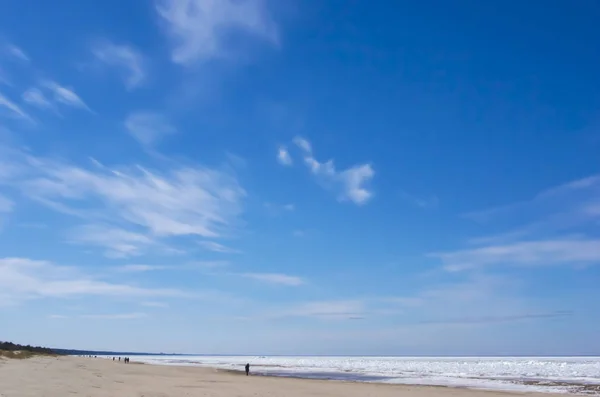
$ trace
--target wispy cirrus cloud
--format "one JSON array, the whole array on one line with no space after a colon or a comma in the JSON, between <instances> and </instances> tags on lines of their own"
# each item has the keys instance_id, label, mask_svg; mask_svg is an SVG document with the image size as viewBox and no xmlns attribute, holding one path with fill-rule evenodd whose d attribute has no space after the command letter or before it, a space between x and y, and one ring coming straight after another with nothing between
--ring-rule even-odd
<instances>
[{"instance_id":1,"label":"wispy cirrus cloud","mask_svg":"<svg viewBox=\"0 0 600 397\"><path fill-rule=\"evenodd\" d=\"M124 265L117 268L118 272L135 273L147 272L161 270L166 270L171 268L170 266L162 265L157 265L137 264L127 264L129 265Z\"/></svg>"},{"instance_id":2,"label":"wispy cirrus cloud","mask_svg":"<svg viewBox=\"0 0 600 397\"><path fill-rule=\"evenodd\" d=\"M373 197L373 193L367 186L370 180L374 177L375 173L371 165L367 164L356 165L341 171L336 170L332 159L325 162L320 162L314 157L312 146L309 141L301 137L295 137L294 142L302 151L305 164L309 170L318 180L323 186L336 192L339 201L351 201L355 204L360 205L364 205Z\"/></svg>"},{"instance_id":3,"label":"wispy cirrus cloud","mask_svg":"<svg viewBox=\"0 0 600 397\"><path fill-rule=\"evenodd\" d=\"M203 271L211 269L223 268L229 265L229 262L225 261L194 261L181 264L158 265L140 264L129 264L117 267L116 270L120 272L129 273L136 273L160 271L172 271L176 270L195 271Z\"/></svg>"},{"instance_id":4,"label":"wispy cirrus cloud","mask_svg":"<svg viewBox=\"0 0 600 397\"><path fill-rule=\"evenodd\" d=\"M134 232L107 225L97 224L91 224L75 228L69 235L70 242L87 245L94 245L105 249L105 256L112 258L125 258L144 254L148 248L157 244L152 238L144 234Z\"/></svg>"},{"instance_id":5,"label":"wispy cirrus cloud","mask_svg":"<svg viewBox=\"0 0 600 397\"><path fill-rule=\"evenodd\" d=\"M425 209L435 209L439 207L440 201L438 197L434 195L435 196L423 197L419 197L402 191L399 196L406 201L420 208Z\"/></svg>"},{"instance_id":6,"label":"wispy cirrus cloud","mask_svg":"<svg viewBox=\"0 0 600 397\"><path fill-rule=\"evenodd\" d=\"M100 314L86 314L78 316L81 318L89 319L112 320L124 320L139 319L148 317L147 313L136 312L132 313L122 313Z\"/></svg>"},{"instance_id":7,"label":"wispy cirrus cloud","mask_svg":"<svg viewBox=\"0 0 600 397\"><path fill-rule=\"evenodd\" d=\"M477 247L430 255L440 259L446 270L455 271L474 269L492 266L586 266L600 264L600 213L593 210L600 205L600 176L594 175L544 190L531 199L514 204L466 214L466 218L477 222L484 227L500 228L500 232L470 239L469 243Z\"/></svg>"},{"instance_id":8,"label":"wispy cirrus cloud","mask_svg":"<svg viewBox=\"0 0 600 397\"><path fill-rule=\"evenodd\" d=\"M596 225L600 219L600 211L593 211L600 207L600 175L594 175L576 180L544 190L531 199L486 210L467 213L463 216L484 226L500 224L509 230L498 234L481 237L472 240L473 244L496 242L504 242L543 235L544 236L553 236L563 233L577 233L581 229Z\"/></svg>"},{"instance_id":9,"label":"wispy cirrus cloud","mask_svg":"<svg viewBox=\"0 0 600 397\"><path fill-rule=\"evenodd\" d=\"M96 59L104 64L117 70L120 74L127 89L132 90L142 85L146 77L145 59L141 52L131 46L112 43L106 40L102 40L94 44L91 49L92 53Z\"/></svg>"},{"instance_id":10,"label":"wispy cirrus cloud","mask_svg":"<svg viewBox=\"0 0 600 397\"><path fill-rule=\"evenodd\" d=\"M4 221L4 215L12 211L14 207L14 202L1 194L0 195L0 230L1 232Z\"/></svg>"},{"instance_id":11,"label":"wispy cirrus cloud","mask_svg":"<svg viewBox=\"0 0 600 397\"><path fill-rule=\"evenodd\" d=\"M288 286L300 286L306 283L304 279L300 277L283 274L275 273L240 273L236 274L242 277L254 280L271 284L281 285Z\"/></svg>"},{"instance_id":12,"label":"wispy cirrus cloud","mask_svg":"<svg viewBox=\"0 0 600 397\"><path fill-rule=\"evenodd\" d=\"M168 308L169 306L167 303L154 301L148 301L146 302L142 302L141 305L146 307L161 308Z\"/></svg>"},{"instance_id":13,"label":"wispy cirrus cloud","mask_svg":"<svg viewBox=\"0 0 600 397\"><path fill-rule=\"evenodd\" d=\"M192 294L180 290L163 288L155 289L110 282L99 280L83 273L77 268L57 265L51 262L26 258L0 258L0 289L5 303L18 303L25 300L44 298L61 298L91 296L120 297L138 298L143 297L162 297L181 298L192 297Z\"/></svg>"},{"instance_id":14,"label":"wispy cirrus cloud","mask_svg":"<svg viewBox=\"0 0 600 397\"><path fill-rule=\"evenodd\" d=\"M235 51L232 47L230 37L231 33L240 32L246 35L261 39L272 44L277 44L278 38L274 23L269 19L265 0L157 0L156 9L165 30L173 45L171 57L174 63L186 65L218 58L232 58Z\"/></svg>"},{"instance_id":15,"label":"wispy cirrus cloud","mask_svg":"<svg viewBox=\"0 0 600 397\"><path fill-rule=\"evenodd\" d=\"M275 216L279 215L284 212L292 212L296 210L296 205L292 203L284 204L278 204L267 202L263 204L265 208L269 214Z\"/></svg>"},{"instance_id":16,"label":"wispy cirrus cloud","mask_svg":"<svg viewBox=\"0 0 600 397\"><path fill-rule=\"evenodd\" d=\"M272 314L273 317L308 317L332 320L344 320L358 318L363 318L367 312L367 307L365 302L361 300L335 300L331 301L315 301L296 304L284 309L277 311Z\"/></svg>"},{"instance_id":17,"label":"wispy cirrus cloud","mask_svg":"<svg viewBox=\"0 0 600 397\"><path fill-rule=\"evenodd\" d=\"M19 47L13 44L9 44L5 46L5 51L8 55L17 60L24 62L30 62L30 59L28 55Z\"/></svg>"},{"instance_id":18,"label":"wispy cirrus cloud","mask_svg":"<svg viewBox=\"0 0 600 397\"><path fill-rule=\"evenodd\" d=\"M222 253L240 253L240 251L224 245L213 241L202 241L198 243L201 246L205 249L213 252Z\"/></svg>"},{"instance_id":19,"label":"wispy cirrus cloud","mask_svg":"<svg viewBox=\"0 0 600 397\"><path fill-rule=\"evenodd\" d=\"M529 313L505 315L499 316L493 315L469 317L465 317L449 318L433 320L424 320L419 323L421 324L459 324L463 325L468 324L487 324L522 321L526 320L547 319L567 317L573 316L574 312L572 311L554 311L552 312Z\"/></svg>"},{"instance_id":20,"label":"wispy cirrus cloud","mask_svg":"<svg viewBox=\"0 0 600 397\"><path fill-rule=\"evenodd\" d=\"M462 250L430 255L439 259L443 262L445 270L454 271L459 271L491 266L518 266L589 265L600 264L600 239L576 239L566 240L547 240L527 241L504 245L495 245L472 249Z\"/></svg>"},{"instance_id":21,"label":"wispy cirrus cloud","mask_svg":"<svg viewBox=\"0 0 600 397\"><path fill-rule=\"evenodd\" d=\"M73 88L60 85L56 82L51 80L43 81L43 86L50 91L53 95L53 100L57 103L71 107L86 110L91 112L91 110L88 106L75 92Z\"/></svg>"},{"instance_id":22,"label":"wispy cirrus cloud","mask_svg":"<svg viewBox=\"0 0 600 397\"><path fill-rule=\"evenodd\" d=\"M33 106L37 107L41 109L50 110L54 110L55 108L51 101L47 98L41 90L37 88L30 88L23 93L22 96L23 101Z\"/></svg>"},{"instance_id":23,"label":"wispy cirrus cloud","mask_svg":"<svg viewBox=\"0 0 600 397\"><path fill-rule=\"evenodd\" d=\"M215 239L231 233L235 228L242 210L241 203L245 196L245 192L229 169L212 168L169 161L161 172L152 171L137 165L127 167L109 168L95 160L93 167L78 166L68 162L39 157L21 151L4 148L2 161L8 166L0 165L0 184L18 189L25 196L53 210L82 220L82 225L69 236L71 241L104 248L106 253L114 257L127 257L146 253L149 249L160 250L165 253L175 252L161 241L170 237L193 236Z\"/></svg>"},{"instance_id":24,"label":"wispy cirrus cloud","mask_svg":"<svg viewBox=\"0 0 600 397\"><path fill-rule=\"evenodd\" d=\"M68 316L64 315L54 314L50 314L52 315L48 315L48 318L53 319L65 319L69 318Z\"/></svg>"},{"instance_id":25,"label":"wispy cirrus cloud","mask_svg":"<svg viewBox=\"0 0 600 397\"><path fill-rule=\"evenodd\" d=\"M157 112L145 111L138 111L128 115L124 123L127 130L130 134L144 146L149 147L156 143L165 136L173 134L177 132L176 128L171 124L167 117Z\"/></svg>"},{"instance_id":26,"label":"wispy cirrus cloud","mask_svg":"<svg viewBox=\"0 0 600 397\"><path fill-rule=\"evenodd\" d=\"M0 93L0 118L3 113L8 117L20 119L32 122L32 118L15 103ZM5 112L1 112L4 108Z\"/></svg>"},{"instance_id":27,"label":"wispy cirrus cloud","mask_svg":"<svg viewBox=\"0 0 600 397\"><path fill-rule=\"evenodd\" d=\"M204 237L220 237L241 212L240 201L246 194L233 175L226 172L199 166L175 166L162 172L154 172L139 166L116 169L106 167L91 169L43 158L25 156L24 177L11 182L19 186L24 194L45 204L58 203L62 205L53 209L76 213L83 206L88 214L98 213L101 218L132 224L142 228L156 236L198 235Z\"/></svg>"},{"instance_id":28,"label":"wispy cirrus cloud","mask_svg":"<svg viewBox=\"0 0 600 397\"><path fill-rule=\"evenodd\" d=\"M6 197L1 194L0 195L0 213L5 212L9 212L13 210L14 204L12 200L10 200Z\"/></svg>"}]
</instances>

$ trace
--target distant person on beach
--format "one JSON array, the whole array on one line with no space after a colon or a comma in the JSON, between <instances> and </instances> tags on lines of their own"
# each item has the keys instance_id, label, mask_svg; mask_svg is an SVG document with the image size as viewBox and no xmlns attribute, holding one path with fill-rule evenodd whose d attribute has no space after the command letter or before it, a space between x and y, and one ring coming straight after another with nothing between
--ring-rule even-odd
<instances>
[{"instance_id":1,"label":"distant person on beach","mask_svg":"<svg viewBox=\"0 0 600 397\"><path fill-rule=\"evenodd\" d=\"M248 362L245 366L245 370L246 376L249 376L250 369L250 365Z\"/></svg>"}]
</instances>

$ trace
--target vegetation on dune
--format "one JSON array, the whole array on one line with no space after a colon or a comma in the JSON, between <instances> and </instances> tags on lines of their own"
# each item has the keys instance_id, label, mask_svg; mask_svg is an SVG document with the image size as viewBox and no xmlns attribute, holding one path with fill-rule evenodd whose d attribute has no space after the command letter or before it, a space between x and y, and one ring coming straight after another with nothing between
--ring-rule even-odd
<instances>
[{"instance_id":1,"label":"vegetation on dune","mask_svg":"<svg viewBox=\"0 0 600 397\"><path fill-rule=\"evenodd\" d=\"M29 358L36 355L55 355L57 354L53 349L38 346L24 345L17 344L10 342L0 342L0 357L5 358Z\"/></svg>"}]
</instances>

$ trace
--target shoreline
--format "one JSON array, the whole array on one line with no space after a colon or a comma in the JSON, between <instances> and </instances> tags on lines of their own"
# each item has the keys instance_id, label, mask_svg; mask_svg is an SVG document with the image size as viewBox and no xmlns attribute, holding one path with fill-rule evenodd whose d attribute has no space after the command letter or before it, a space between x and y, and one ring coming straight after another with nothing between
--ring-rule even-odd
<instances>
[{"instance_id":1,"label":"shoreline","mask_svg":"<svg viewBox=\"0 0 600 397\"><path fill-rule=\"evenodd\" d=\"M200 397L242 397L269 396L304 397L310 396L329 397L362 397L366 396L389 397L485 397L520 396L534 394L547 396L551 393L519 392L448 387L442 386L394 384L293 378L274 376L246 376L235 371L196 366L158 365L132 365L103 358L59 357L38 357L22 360L0 359L0 397L30 397L34 396L61 397L72 394L80 394L92 397L126 397L130 396L159 397L179 396Z\"/></svg>"},{"instance_id":2,"label":"shoreline","mask_svg":"<svg viewBox=\"0 0 600 397\"><path fill-rule=\"evenodd\" d=\"M398 377L381 376L356 374L345 376L343 372L332 373L328 372L313 372L309 373L303 372L276 373L272 372L251 372L251 376L279 379L288 379L321 382L334 382L352 384L368 384L398 387L439 388L454 390L467 390L521 395L526 394L549 395L600 395L600 384L579 383L562 381L505 379L489 378L470 378L468 379L498 382L505 386L475 385L422 383L414 382L389 382ZM208 364L202 365L168 364L136 362L156 366L195 368L208 369L236 376L243 376L245 371L214 366ZM537 387L537 390L526 390L526 386ZM260 364L253 367L262 367Z\"/></svg>"},{"instance_id":3,"label":"shoreline","mask_svg":"<svg viewBox=\"0 0 600 397\"><path fill-rule=\"evenodd\" d=\"M600 385L595 385L564 383L560 383L554 382L559 386L580 386L586 389L588 388L595 393L583 393L524 390L514 390L495 388L475 387L460 385L443 385L419 383L404 383L386 382L381 380L393 378L381 377L373 377L381 381L373 380L347 379L304 376L296 373L286 374L282 374L251 372L249 377L254 377L287 380L314 382L331 383L330 382L350 385L363 384L374 385L380 387L402 388L407 387L421 389L433 389L462 390L472 392L497 393L505 395L515 395L560 396L575 396L596 394L600 395ZM161 364L132 361L132 363L139 364L146 364L151 366L181 368L196 368L200 370L207 370L238 377L245 377L244 370L229 369L204 365L185 365L171 364L165 365ZM514 383L512 384L536 385L540 382L527 381L520 383Z\"/></svg>"}]
</instances>

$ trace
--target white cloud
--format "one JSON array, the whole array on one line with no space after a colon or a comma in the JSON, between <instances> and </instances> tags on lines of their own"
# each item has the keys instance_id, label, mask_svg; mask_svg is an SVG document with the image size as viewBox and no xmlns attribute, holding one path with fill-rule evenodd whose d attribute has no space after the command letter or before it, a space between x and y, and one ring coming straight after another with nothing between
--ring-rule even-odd
<instances>
[{"instance_id":1,"label":"white cloud","mask_svg":"<svg viewBox=\"0 0 600 397\"><path fill-rule=\"evenodd\" d=\"M449 269L460 269L489 265L510 265L533 266L567 264L582 266L600 262L600 253L595 247L598 243L598 227L600 220L600 214L592 209L600 205L600 175L594 175L544 190L531 199L517 203L471 213L465 215L468 219L478 222L482 227L501 225L506 230L499 233L471 238L469 243L480 247L439 255Z\"/></svg>"},{"instance_id":2,"label":"white cloud","mask_svg":"<svg viewBox=\"0 0 600 397\"><path fill-rule=\"evenodd\" d=\"M173 236L194 235L211 238L218 237L228 232L241 212L241 201L245 194L235 177L224 171L198 166L179 166L171 164L163 173L152 172L138 166L123 169L97 168L92 170L57 161L20 154L21 173L6 182L18 186L24 194L57 211L91 220L114 224L128 224L144 231L140 234L152 234L152 238ZM136 237L127 239L127 243L149 243L149 241Z\"/></svg>"},{"instance_id":3,"label":"white cloud","mask_svg":"<svg viewBox=\"0 0 600 397\"><path fill-rule=\"evenodd\" d=\"M379 300L389 303L396 304L403 307L417 307L422 306L425 302L423 298L419 297L393 297L389 298L383 298Z\"/></svg>"},{"instance_id":4,"label":"white cloud","mask_svg":"<svg viewBox=\"0 0 600 397\"><path fill-rule=\"evenodd\" d=\"M170 306L166 303L162 302L149 301L147 302L142 302L141 304L142 306L158 308L167 308Z\"/></svg>"},{"instance_id":5,"label":"white cloud","mask_svg":"<svg viewBox=\"0 0 600 397\"><path fill-rule=\"evenodd\" d=\"M8 99L4 95L0 94L0 117L2 114L1 109L4 108L9 111L9 116L11 116L25 120L32 121L31 117L26 113L16 104Z\"/></svg>"},{"instance_id":6,"label":"white cloud","mask_svg":"<svg viewBox=\"0 0 600 397\"><path fill-rule=\"evenodd\" d=\"M12 85L12 84L6 72L1 68L0 69L0 84L2 84L11 87Z\"/></svg>"},{"instance_id":7,"label":"white cloud","mask_svg":"<svg viewBox=\"0 0 600 397\"><path fill-rule=\"evenodd\" d=\"M48 318L53 319L66 319L69 317L65 315L61 315L53 314L51 315L49 315Z\"/></svg>"},{"instance_id":8,"label":"white cloud","mask_svg":"<svg viewBox=\"0 0 600 397\"><path fill-rule=\"evenodd\" d=\"M297 145L298 147L308 154L312 154L312 147L310 143L310 142L303 138L298 136L293 139L293 143Z\"/></svg>"},{"instance_id":9,"label":"white cloud","mask_svg":"<svg viewBox=\"0 0 600 397\"><path fill-rule=\"evenodd\" d=\"M106 41L102 41L93 46L92 51L93 55L100 61L111 67L118 69L122 76L127 89L134 89L142 84L146 76L144 58L140 52L132 47L125 45L119 45Z\"/></svg>"},{"instance_id":10,"label":"white cloud","mask_svg":"<svg viewBox=\"0 0 600 397\"><path fill-rule=\"evenodd\" d=\"M348 199L359 205L364 204L373 196L371 191L364 187L364 185L367 181L371 180L374 175L374 171L370 164L364 164L362 165L353 167L341 172L340 177L345 187L340 197L341 200Z\"/></svg>"},{"instance_id":11,"label":"white cloud","mask_svg":"<svg viewBox=\"0 0 600 397\"><path fill-rule=\"evenodd\" d=\"M157 265L135 264L127 264L129 265L125 265L118 268L118 271L123 272L146 272L160 270L164 270L169 269L169 266L161 265Z\"/></svg>"},{"instance_id":12,"label":"white cloud","mask_svg":"<svg viewBox=\"0 0 600 397\"><path fill-rule=\"evenodd\" d=\"M196 261L178 265L159 265L137 264L130 264L121 266L117 268L117 271L128 273L135 273L170 270L181 270L194 271L218 268L227 266L229 262L223 261Z\"/></svg>"},{"instance_id":13,"label":"white cloud","mask_svg":"<svg viewBox=\"0 0 600 397\"><path fill-rule=\"evenodd\" d=\"M400 192L400 196L405 200L423 209L436 209L439 205L439 199L437 196L423 197L418 197L405 192Z\"/></svg>"},{"instance_id":14,"label":"white cloud","mask_svg":"<svg viewBox=\"0 0 600 397\"><path fill-rule=\"evenodd\" d=\"M275 313L274 317L312 317L326 319L347 319L360 318L364 317L366 310L365 302L358 300L337 300L335 301L317 301L299 304Z\"/></svg>"},{"instance_id":15,"label":"white cloud","mask_svg":"<svg viewBox=\"0 0 600 397\"><path fill-rule=\"evenodd\" d=\"M47 229L50 227L46 224L42 223L26 222L27 223L20 223L18 226L22 228L33 229Z\"/></svg>"},{"instance_id":16,"label":"white cloud","mask_svg":"<svg viewBox=\"0 0 600 397\"><path fill-rule=\"evenodd\" d=\"M30 88L22 94L22 99L27 103L36 107L49 110L54 109L54 107L50 100L46 98L42 91L37 88Z\"/></svg>"},{"instance_id":17,"label":"white cloud","mask_svg":"<svg viewBox=\"0 0 600 397\"><path fill-rule=\"evenodd\" d=\"M176 129L172 126L166 117L158 113L145 111L141 111L130 114L125 121L125 126L129 133L143 145L150 146L156 143L165 136L176 133Z\"/></svg>"},{"instance_id":18,"label":"white cloud","mask_svg":"<svg viewBox=\"0 0 600 397\"><path fill-rule=\"evenodd\" d=\"M291 203L285 204L276 204L267 202L263 204L266 210L267 210L270 215L275 216L279 215L283 212L290 212L295 211L296 207L295 204Z\"/></svg>"},{"instance_id":19,"label":"white cloud","mask_svg":"<svg viewBox=\"0 0 600 397\"><path fill-rule=\"evenodd\" d=\"M322 163L317 160L313 155L311 144L305 139L300 137L296 137L293 142L304 152L304 161L311 173L315 175L324 186L337 192L338 196L338 200L343 201L349 200L358 205L362 205L367 203L372 198L373 194L365 185L372 179L375 174L374 170L370 164L365 164L353 166L345 170L337 171L332 160Z\"/></svg>"},{"instance_id":20,"label":"white cloud","mask_svg":"<svg viewBox=\"0 0 600 397\"><path fill-rule=\"evenodd\" d=\"M14 206L14 203L6 197L1 194L0 195L0 213L5 212L11 212Z\"/></svg>"},{"instance_id":21,"label":"white cloud","mask_svg":"<svg viewBox=\"0 0 600 397\"><path fill-rule=\"evenodd\" d=\"M80 318L93 319L107 319L111 320L114 319L118 320L121 319L125 320L132 319L138 319L148 317L148 315L144 313L124 313L120 314L91 314L81 315Z\"/></svg>"},{"instance_id":22,"label":"white cloud","mask_svg":"<svg viewBox=\"0 0 600 397\"><path fill-rule=\"evenodd\" d=\"M192 295L176 289L149 289L136 286L101 281L80 273L78 269L71 267L59 266L47 261L43 261L24 258L1 258L0 263L0 289L4 296L15 302L29 299L44 298L61 298L91 296L120 297L191 297Z\"/></svg>"},{"instance_id":23,"label":"white cloud","mask_svg":"<svg viewBox=\"0 0 600 397\"><path fill-rule=\"evenodd\" d=\"M6 51L13 57L21 61L29 62L30 60L29 56L20 48L18 46L10 44L12 45L6 45Z\"/></svg>"},{"instance_id":24,"label":"white cloud","mask_svg":"<svg viewBox=\"0 0 600 397\"><path fill-rule=\"evenodd\" d=\"M289 286L299 286L305 284L305 281L300 277L274 273L244 273L242 274L238 274L242 277L251 279L267 283L274 284L284 285Z\"/></svg>"},{"instance_id":25,"label":"white cloud","mask_svg":"<svg viewBox=\"0 0 600 397\"><path fill-rule=\"evenodd\" d=\"M568 317L573 315L573 311L554 311L552 312L530 313L524 313L504 315L499 315L466 316L451 318L447 318L436 320L422 321L421 324L458 324L462 325L477 324L490 324L506 322L513 322L525 320L545 319L552 318Z\"/></svg>"},{"instance_id":26,"label":"white cloud","mask_svg":"<svg viewBox=\"0 0 600 397\"><path fill-rule=\"evenodd\" d=\"M155 244L155 241L145 235L113 227L102 225L87 225L76 228L69 236L72 242L99 246L106 249L105 256L112 258L124 258L143 254L146 248Z\"/></svg>"},{"instance_id":27,"label":"white cloud","mask_svg":"<svg viewBox=\"0 0 600 397\"><path fill-rule=\"evenodd\" d=\"M1 230L4 222L4 218L3 214L9 213L13 210L14 204L13 202L1 194L0 195L0 232Z\"/></svg>"},{"instance_id":28,"label":"white cloud","mask_svg":"<svg viewBox=\"0 0 600 397\"><path fill-rule=\"evenodd\" d=\"M221 253L239 253L239 251L232 248L226 246L222 244L211 241L202 241L198 243L204 248L211 251Z\"/></svg>"},{"instance_id":29,"label":"white cloud","mask_svg":"<svg viewBox=\"0 0 600 397\"><path fill-rule=\"evenodd\" d=\"M53 93L53 99L57 102L71 107L78 108L86 110L91 111L91 110L83 100L74 92L72 88L62 86L57 83L53 81L46 81L43 85Z\"/></svg>"},{"instance_id":30,"label":"white cloud","mask_svg":"<svg viewBox=\"0 0 600 397\"><path fill-rule=\"evenodd\" d=\"M283 165L288 166L292 165L293 163L292 159L286 147L282 146L278 149L277 159L279 163Z\"/></svg>"},{"instance_id":31,"label":"white cloud","mask_svg":"<svg viewBox=\"0 0 600 397\"><path fill-rule=\"evenodd\" d=\"M576 225L589 219L589 215L593 215L586 211L591 206L600 205L600 175L594 175L576 180L544 190L531 199L524 201L481 211L476 211L465 214L466 218L482 223L493 221L497 219L515 218L520 222L527 222L534 218L545 218L543 228L550 227L554 228L559 227L569 219L571 219L570 225Z\"/></svg>"},{"instance_id":32,"label":"white cloud","mask_svg":"<svg viewBox=\"0 0 600 397\"><path fill-rule=\"evenodd\" d=\"M266 8L263 0L158 0L156 9L164 24L165 29L173 44L172 57L173 62L188 65L196 61L202 61L230 56L231 50L227 34L236 31L265 40L272 43L277 43L277 34L273 23L267 15Z\"/></svg>"},{"instance_id":33,"label":"white cloud","mask_svg":"<svg viewBox=\"0 0 600 397\"><path fill-rule=\"evenodd\" d=\"M548 240L519 242L511 244L485 247L430 255L441 259L446 269L450 271L458 271L477 268L485 266L540 266L563 265L585 265L600 264L600 239L572 239L570 240Z\"/></svg>"}]
</instances>

